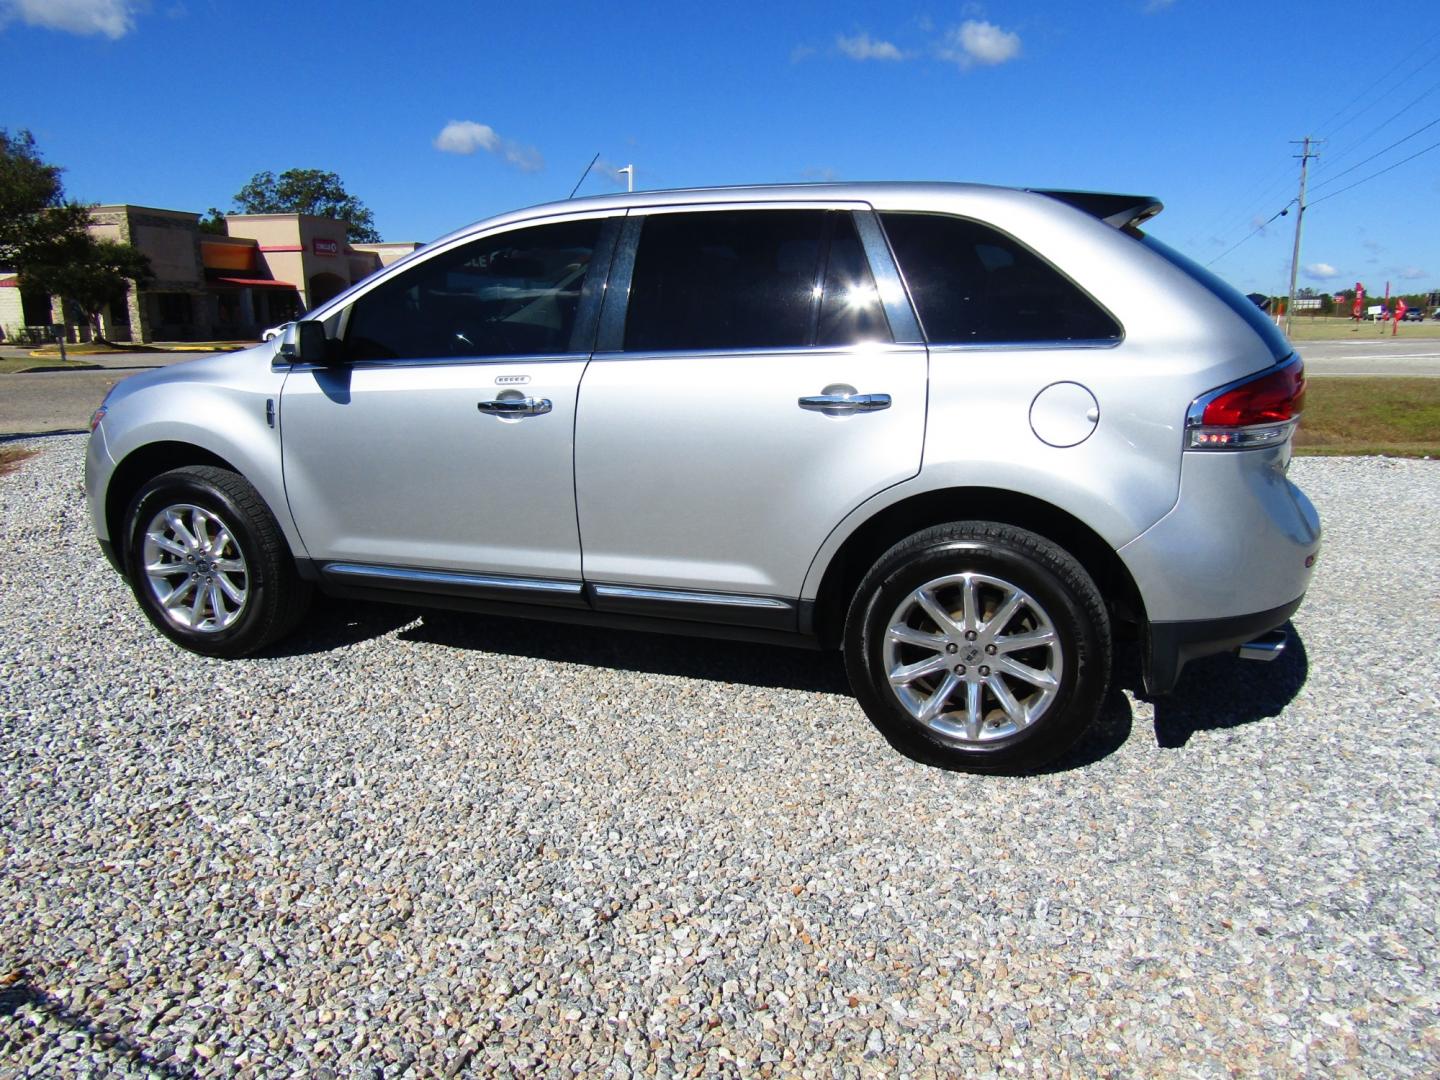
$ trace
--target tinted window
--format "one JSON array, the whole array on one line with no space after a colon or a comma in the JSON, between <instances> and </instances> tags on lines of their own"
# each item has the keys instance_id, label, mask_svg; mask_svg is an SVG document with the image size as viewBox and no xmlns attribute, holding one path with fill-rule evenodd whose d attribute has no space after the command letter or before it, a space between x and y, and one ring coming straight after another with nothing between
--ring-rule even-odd
<instances>
[{"instance_id":1,"label":"tinted window","mask_svg":"<svg viewBox=\"0 0 1440 1080\"><path fill-rule=\"evenodd\" d=\"M945 215L909 213L884 213L881 218L913 298L927 339L933 343L1002 343L1118 339L1122 332L1114 320L1067 278L1020 243L980 223Z\"/></svg>"},{"instance_id":2,"label":"tinted window","mask_svg":"<svg viewBox=\"0 0 1440 1080\"><path fill-rule=\"evenodd\" d=\"M488 237L433 258L399 274L354 302L345 333L344 355L351 360L370 359L550 355L589 350L573 340L581 291L602 221L588 220L537 226Z\"/></svg>"},{"instance_id":3,"label":"tinted window","mask_svg":"<svg viewBox=\"0 0 1440 1080\"><path fill-rule=\"evenodd\" d=\"M831 215L834 222L818 328L815 340L816 345L842 345L878 341L890 342L892 338L875 283L851 214L838 212Z\"/></svg>"},{"instance_id":4,"label":"tinted window","mask_svg":"<svg viewBox=\"0 0 1440 1080\"><path fill-rule=\"evenodd\" d=\"M809 344L817 299L825 212L763 210L657 214L646 217L638 244L624 334L625 350L729 349L802 346Z\"/></svg>"}]
</instances>

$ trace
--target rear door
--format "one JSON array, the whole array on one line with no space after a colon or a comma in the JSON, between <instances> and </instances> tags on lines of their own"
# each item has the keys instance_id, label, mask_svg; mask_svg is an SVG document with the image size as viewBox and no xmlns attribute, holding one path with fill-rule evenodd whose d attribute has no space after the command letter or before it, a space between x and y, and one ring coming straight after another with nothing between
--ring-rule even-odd
<instances>
[{"instance_id":1,"label":"rear door","mask_svg":"<svg viewBox=\"0 0 1440 1080\"><path fill-rule=\"evenodd\" d=\"M659 208L630 214L617 256L595 354L582 380L576 430L576 489L585 575L597 607L789 627L809 563L836 522L873 494L919 472L926 407L926 353L892 264L877 279L866 252L884 243L866 207L748 204Z\"/></svg>"}]
</instances>

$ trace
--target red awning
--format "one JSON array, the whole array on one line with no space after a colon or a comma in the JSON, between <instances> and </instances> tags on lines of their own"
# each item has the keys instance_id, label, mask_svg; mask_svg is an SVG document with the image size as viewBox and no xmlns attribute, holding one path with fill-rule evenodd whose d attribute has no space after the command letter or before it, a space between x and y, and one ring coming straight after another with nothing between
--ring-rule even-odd
<instances>
[{"instance_id":1,"label":"red awning","mask_svg":"<svg viewBox=\"0 0 1440 1080\"><path fill-rule=\"evenodd\" d=\"M277 288L291 290L296 290L296 286L291 283L266 279L256 279L229 277L220 277L213 279L215 283L246 287L271 288Z\"/></svg>"}]
</instances>

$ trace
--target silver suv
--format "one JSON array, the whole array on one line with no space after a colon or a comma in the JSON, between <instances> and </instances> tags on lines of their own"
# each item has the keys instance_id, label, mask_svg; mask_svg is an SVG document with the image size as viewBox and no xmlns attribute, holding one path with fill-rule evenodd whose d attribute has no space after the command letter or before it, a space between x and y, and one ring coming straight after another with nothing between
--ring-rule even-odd
<instances>
[{"instance_id":1,"label":"silver suv","mask_svg":"<svg viewBox=\"0 0 1440 1080\"><path fill-rule=\"evenodd\" d=\"M97 411L86 467L90 506L100 543L158 630L185 649L228 658L255 652L292 629L315 588L330 595L842 649L853 688L868 715L897 748L923 760L979 770L1030 770L1065 749L1097 713L1110 681L1112 637L1121 624L1140 636L1148 692L1169 692L1188 659L1225 650L1274 657L1305 590L1320 540L1316 511L1285 475L1304 388L1302 363L1276 328L1240 294L1139 229L1161 206L1147 197L942 184L896 183L668 191L565 202L499 216L442 238L317 309L271 344L127 378Z\"/></svg>"}]
</instances>

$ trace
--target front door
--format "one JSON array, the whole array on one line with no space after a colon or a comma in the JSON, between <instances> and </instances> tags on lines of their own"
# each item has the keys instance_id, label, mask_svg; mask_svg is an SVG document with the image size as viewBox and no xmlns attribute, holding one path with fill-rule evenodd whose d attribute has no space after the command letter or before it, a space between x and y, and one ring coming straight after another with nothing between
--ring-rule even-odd
<instances>
[{"instance_id":1,"label":"front door","mask_svg":"<svg viewBox=\"0 0 1440 1080\"><path fill-rule=\"evenodd\" d=\"M593 215L495 233L448 248L392 274L356 297L339 321L334 363L290 372L283 390L280 414L286 487L291 511L311 558L322 563L464 572L579 582L580 552L573 490L573 434L577 388L593 336L600 286L590 268L605 262L612 226Z\"/></svg>"}]
</instances>

